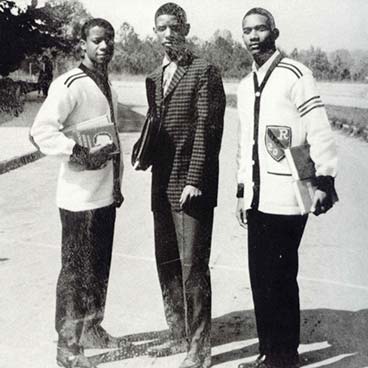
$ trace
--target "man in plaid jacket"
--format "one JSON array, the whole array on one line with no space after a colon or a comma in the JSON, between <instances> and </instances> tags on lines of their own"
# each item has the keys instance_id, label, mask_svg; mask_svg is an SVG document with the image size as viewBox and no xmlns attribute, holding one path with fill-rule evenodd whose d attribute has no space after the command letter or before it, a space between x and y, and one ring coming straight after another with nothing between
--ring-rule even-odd
<instances>
[{"instance_id":1,"label":"man in plaid jacket","mask_svg":"<svg viewBox=\"0 0 368 368\"><path fill-rule=\"evenodd\" d=\"M214 66L195 56L186 48L185 39L191 25L187 23L185 11L176 4L168 3L161 6L155 14L155 32L165 51L163 64L148 77L146 81L149 102L154 108L161 122L160 136L152 167L152 208L154 216L155 242L155 250L158 273L163 297L166 318L172 337L163 344L150 349L151 355L161 356L176 352L187 351L187 355L180 367L185 368L209 367L210 360L211 293L209 263L214 208L217 202L219 162L218 158L221 144L225 103L225 96L220 74Z\"/></svg>"}]
</instances>

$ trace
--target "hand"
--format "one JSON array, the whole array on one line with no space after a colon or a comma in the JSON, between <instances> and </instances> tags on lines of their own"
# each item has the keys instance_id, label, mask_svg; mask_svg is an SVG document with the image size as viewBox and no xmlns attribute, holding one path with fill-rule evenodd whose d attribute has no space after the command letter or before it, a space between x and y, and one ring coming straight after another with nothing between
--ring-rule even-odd
<instances>
[{"instance_id":1,"label":"hand","mask_svg":"<svg viewBox=\"0 0 368 368\"><path fill-rule=\"evenodd\" d=\"M314 195L313 202L311 208L311 212L317 216L321 214L326 213L332 206L332 202L326 192L317 189Z\"/></svg>"},{"instance_id":2,"label":"hand","mask_svg":"<svg viewBox=\"0 0 368 368\"><path fill-rule=\"evenodd\" d=\"M101 169L107 165L107 161L111 159L111 153L115 151L117 147L113 144L101 145L89 149L78 144L76 144L73 149L73 153L70 157L71 164L75 167L80 167L81 170L96 170Z\"/></svg>"},{"instance_id":3,"label":"hand","mask_svg":"<svg viewBox=\"0 0 368 368\"><path fill-rule=\"evenodd\" d=\"M247 228L247 224L246 213L244 202L244 198L238 198L236 209L236 217L241 227L246 228Z\"/></svg>"},{"instance_id":4,"label":"hand","mask_svg":"<svg viewBox=\"0 0 368 368\"><path fill-rule=\"evenodd\" d=\"M201 190L191 185L186 185L184 188L179 201L180 207L182 208L189 203L191 199L201 196L202 194Z\"/></svg>"},{"instance_id":5,"label":"hand","mask_svg":"<svg viewBox=\"0 0 368 368\"><path fill-rule=\"evenodd\" d=\"M117 149L116 148L115 144L106 144L104 145L99 145L92 147L89 151L89 155L87 163L87 170L96 170L101 169L107 166L107 162L112 159L111 153L115 151Z\"/></svg>"},{"instance_id":6,"label":"hand","mask_svg":"<svg viewBox=\"0 0 368 368\"><path fill-rule=\"evenodd\" d=\"M115 207L118 208L121 206L124 201L124 197L120 191L119 193L115 194L115 193L113 194L114 202Z\"/></svg>"}]
</instances>

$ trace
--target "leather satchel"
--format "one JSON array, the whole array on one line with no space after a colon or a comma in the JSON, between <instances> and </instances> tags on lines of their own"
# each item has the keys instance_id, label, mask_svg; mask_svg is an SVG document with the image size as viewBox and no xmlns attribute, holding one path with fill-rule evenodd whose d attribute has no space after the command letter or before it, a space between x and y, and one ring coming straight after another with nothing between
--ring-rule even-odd
<instances>
[{"instance_id":1,"label":"leather satchel","mask_svg":"<svg viewBox=\"0 0 368 368\"><path fill-rule=\"evenodd\" d=\"M131 162L135 170L145 170L151 166L153 162L156 149L158 142L161 124L161 120L157 112L157 108L155 100L155 84L151 78L146 78L146 89L148 105L149 106L144 125L143 126L140 137L136 143L134 144L131 158Z\"/></svg>"},{"instance_id":2,"label":"leather satchel","mask_svg":"<svg viewBox=\"0 0 368 368\"><path fill-rule=\"evenodd\" d=\"M155 152L157 146L160 129L160 120L154 110L149 109L141 133L140 137L136 143L134 144L131 158L131 162L135 170L145 170L151 166L154 158Z\"/></svg>"}]
</instances>

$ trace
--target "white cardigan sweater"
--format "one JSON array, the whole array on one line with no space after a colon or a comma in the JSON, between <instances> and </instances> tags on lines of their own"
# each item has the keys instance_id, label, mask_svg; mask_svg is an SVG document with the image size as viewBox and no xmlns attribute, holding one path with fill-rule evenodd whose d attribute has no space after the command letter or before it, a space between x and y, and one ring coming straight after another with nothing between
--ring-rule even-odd
<instances>
[{"instance_id":1,"label":"white cardigan sweater","mask_svg":"<svg viewBox=\"0 0 368 368\"><path fill-rule=\"evenodd\" d=\"M108 161L107 167L97 170L86 170L78 171L70 165L69 159L76 141L66 137L62 132L63 129L84 121L107 114L110 116L110 110L108 100L93 80L80 69L76 68L58 77L51 85L48 94L36 117L30 133L43 154L56 156L61 159L61 164L58 181L56 199L57 207L72 211L82 211L104 207L113 203L113 173L112 160ZM117 117L117 94L112 90L114 112ZM122 176L122 166L120 172Z\"/></svg>"},{"instance_id":2,"label":"white cardigan sweater","mask_svg":"<svg viewBox=\"0 0 368 368\"><path fill-rule=\"evenodd\" d=\"M258 144L258 149L260 176L260 186L259 211L266 213L292 215L300 213L292 185L292 177L286 160L269 138L270 131L280 139L287 146L294 146L309 142L311 157L315 163L317 176L322 175L335 176L337 163L336 147L328 119L311 71L303 65L291 59L283 58L273 71L262 92L260 102L258 142L254 142L254 106L255 96L253 78L255 72L260 84L274 59L280 54L277 50L274 55L257 71L253 64L253 72L242 80L238 89L238 111L240 120L239 125L237 165L237 183L244 185L244 193L245 207L249 209L253 198L252 157L253 144Z\"/></svg>"}]
</instances>

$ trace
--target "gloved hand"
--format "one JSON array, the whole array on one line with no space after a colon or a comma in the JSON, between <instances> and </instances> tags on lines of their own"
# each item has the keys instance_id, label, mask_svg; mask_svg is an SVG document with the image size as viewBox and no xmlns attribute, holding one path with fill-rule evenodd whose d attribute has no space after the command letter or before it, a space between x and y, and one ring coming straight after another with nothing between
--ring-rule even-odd
<instances>
[{"instance_id":1,"label":"gloved hand","mask_svg":"<svg viewBox=\"0 0 368 368\"><path fill-rule=\"evenodd\" d=\"M95 147L91 149L82 146L78 144L76 144L73 149L73 153L70 157L70 162L75 165L79 166L85 170L97 170L103 168L107 161L112 158L111 153L116 150L115 144L110 144L100 147Z\"/></svg>"},{"instance_id":2,"label":"gloved hand","mask_svg":"<svg viewBox=\"0 0 368 368\"><path fill-rule=\"evenodd\" d=\"M316 179L316 183L317 189L315 193L311 210L312 214L313 213L317 216L321 214L325 213L338 201L338 197L335 188L334 182L334 178L330 176L317 176Z\"/></svg>"},{"instance_id":3,"label":"gloved hand","mask_svg":"<svg viewBox=\"0 0 368 368\"><path fill-rule=\"evenodd\" d=\"M121 207L122 203L124 202L124 197L121 192L117 192L116 194L115 192L113 193L114 203L115 207L117 208Z\"/></svg>"}]
</instances>

